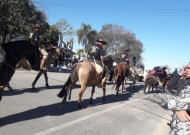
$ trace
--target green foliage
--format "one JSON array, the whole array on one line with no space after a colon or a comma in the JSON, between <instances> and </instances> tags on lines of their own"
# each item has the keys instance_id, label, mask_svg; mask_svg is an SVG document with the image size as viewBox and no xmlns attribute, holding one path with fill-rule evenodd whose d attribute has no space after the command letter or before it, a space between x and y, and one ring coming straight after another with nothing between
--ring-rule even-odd
<instances>
[{"instance_id":1,"label":"green foliage","mask_svg":"<svg viewBox=\"0 0 190 135\"><path fill-rule=\"evenodd\" d=\"M78 49L76 54L79 56L80 56L80 54L84 52L84 49Z\"/></svg>"},{"instance_id":2,"label":"green foliage","mask_svg":"<svg viewBox=\"0 0 190 135\"><path fill-rule=\"evenodd\" d=\"M143 44L137 39L136 38L134 33L128 30L126 30L122 27L124 26L119 26L115 24L107 24L102 26L102 29L99 34L100 36L104 37L107 42L107 45L103 47L106 51L106 55L111 55L114 59L118 59L119 58L121 53L123 53L123 49L126 48L127 48L130 50L129 54L129 58L131 61L133 57L136 57L138 63L142 63L142 57L141 55L144 50L143 48Z\"/></svg>"},{"instance_id":3,"label":"green foliage","mask_svg":"<svg viewBox=\"0 0 190 135\"><path fill-rule=\"evenodd\" d=\"M60 21L55 24L55 25L61 34L61 40L63 41L67 40L65 41L70 41L68 40L73 39L73 37L75 34L75 32L72 26L71 27L71 23L70 25L66 20L62 19Z\"/></svg>"},{"instance_id":4,"label":"green foliage","mask_svg":"<svg viewBox=\"0 0 190 135\"><path fill-rule=\"evenodd\" d=\"M46 14L38 9L37 8L32 1L33 0L1 0L0 5L0 34L2 37L3 38L3 42L9 41L13 38L17 37L21 35L28 35L30 31L34 28L34 25L38 22L40 22L42 26L46 23Z\"/></svg>"},{"instance_id":5,"label":"green foliage","mask_svg":"<svg viewBox=\"0 0 190 135\"><path fill-rule=\"evenodd\" d=\"M96 30L92 30L91 26L88 24L89 25L82 23L81 26L81 28L77 30L76 29L76 33L78 37L78 43L83 45L85 49L86 52L93 43L94 43L97 38L97 32Z\"/></svg>"}]
</instances>

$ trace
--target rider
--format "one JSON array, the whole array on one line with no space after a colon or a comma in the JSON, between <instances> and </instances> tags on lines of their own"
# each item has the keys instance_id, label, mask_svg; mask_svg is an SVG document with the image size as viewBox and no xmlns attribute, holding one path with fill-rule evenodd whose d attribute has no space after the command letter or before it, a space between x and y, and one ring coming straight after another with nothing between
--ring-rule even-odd
<instances>
[{"instance_id":1,"label":"rider","mask_svg":"<svg viewBox=\"0 0 190 135\"><path fill-rule=\"evenodd\" d=\"M130 61L128 58L128 55L129 49L126 48L122 51L124 51L121 55L120 62L124 62L129 65Z\"/></svg>"},{"instance_id":2,"label":"rider","mask_svg":"<svg viewBox=\"0 0 190 135\"><path fill-rule=\"evenodd\" d=\"M45 66L47 58L48 58L48 54L43 48L43 47L39 46L39 39L40 26L41 28L40 24L36 24L35 26L35 30L31 33L30 34L30 39L29 39L32 44L32 45L37 46L38 46L40 47L39 48L40 52L41 53L43 57L41 63L40 68L44 70L47 70Z\"/></svg>"},{"instance_id":3,"label":"rider","mask_svg":"<svg viewBox=\"0 0 190 135\"><path fill-rule=\"evenodd\" d=\"M128 54L129 50L130 49L126 48L123 50L123 54L122 52L120 59L120 63L123 62L121 63L126 63L128 66L130 64L130 60L128 58ZM126 74L127 72L126 76L129 76L128 69L126 69Z\"/></svg>"},{"instance_id":4,"label":"rider","mask_svg":"<svg viewBox=\"0 0 190 135\"><path fill-rule=\"evenodd\" d=\"M5 61L5 52L0 44L0 68L1 68Z\"/></svg>"},{"instance_id":5,"label":"rider","mask_svg":"<svg viewBox=\"0 0 190 135\"><path fill-rule=\"evenodd\" d=\"M96 43L90 47L89 51L88 52L88 58L91 62L92 61L95 59L97 64L102 65L102 62L100 62L104 60L104 51L102 46L105 45L106 45L106 43L102 37L99 37L96 41ZM101 85L102 88L104 88L108 75L109 77L109 72L110 72L106 65L104 65L105 76L104 77L102 80Z\"/></svg>"}]
</instances>

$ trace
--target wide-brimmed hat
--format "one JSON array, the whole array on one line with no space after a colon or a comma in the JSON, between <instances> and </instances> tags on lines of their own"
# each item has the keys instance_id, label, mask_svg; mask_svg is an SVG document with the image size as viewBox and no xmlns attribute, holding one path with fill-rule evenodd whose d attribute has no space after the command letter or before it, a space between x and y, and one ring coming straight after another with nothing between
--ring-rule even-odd
<instances>
[{"instance_id":1,"label":"wide-brimmed hat","mask_svg":"<svg viewBox=\"0 0 190 135\"><path fill-rule=\"evenodd\" d=\"M40 28L42 26L40 24L36 24L35 27L36 28Z\"/></svg>"},{"instance_id":2,"label":"wide-brimmed hat","mask_svg":"<svg viewBox=\"0 0 190 135\"><path fill-rule=\"evenodd\" d=\"M100 42L102 42L105 46L107 44L103 38L101 37L100 37L95 41Z\"/></svg>"},{"instance_id":3,"label":"wide-brimmed hat","mask_svg":"<svg viewBox=\"0 0 190 135\"><path fill-rule=\"evenodd\" d=\"M131 51L127 48L124 48L123 52L124 51L128 52Z\"/></svg>"},{"instance_id":4,"label":"wide-brimmed hat","mask_svg":"<svg viewBox=\"0 0 190 135\"><path fill-rule=\"evenodd\" d=\"M167 69L167 67L163 67L162 69Z\"/></svg>"}]
</instances>

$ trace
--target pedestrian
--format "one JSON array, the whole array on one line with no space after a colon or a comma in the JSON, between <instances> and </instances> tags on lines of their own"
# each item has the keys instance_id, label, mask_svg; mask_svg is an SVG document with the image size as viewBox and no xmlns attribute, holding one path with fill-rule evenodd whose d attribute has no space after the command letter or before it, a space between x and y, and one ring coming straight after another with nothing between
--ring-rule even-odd
<instances>
[{"instance_id":1,"label":"pedestrian","mask_svg":"<svg viewBox=\"0 0 190 135\"><path fill-rule=\"evenodd\" d=\"M186 135L190 134L190 110L190 105L189 107L190 101L190 64L189 64L185 66L183 70L183 73L177 84L177 95L170 98L169 97L168 104L168 108L172 110L173 112L173 114L171 124L171 129L169 135Z\"/></svg>"}]
</instances>

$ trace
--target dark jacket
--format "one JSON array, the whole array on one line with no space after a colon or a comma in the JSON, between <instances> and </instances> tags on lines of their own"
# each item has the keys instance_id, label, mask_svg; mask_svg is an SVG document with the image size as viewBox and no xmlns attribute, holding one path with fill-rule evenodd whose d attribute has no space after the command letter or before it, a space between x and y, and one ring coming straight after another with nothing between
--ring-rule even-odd
<instances>
[{"instance_id":1,"label":"dark jacket","mask_svg":"<svg viewBox=\"0 0 190 135\"><path fill-rule=\"evenodd\" d=\"M179 79L180 81L181 76L178 74L176 75L174 75L172 79L168 82L168 89L170 90L174 89L177 90L178 88L177 87L179 86L177 86Z\"/></svg>"}]
</instances>

